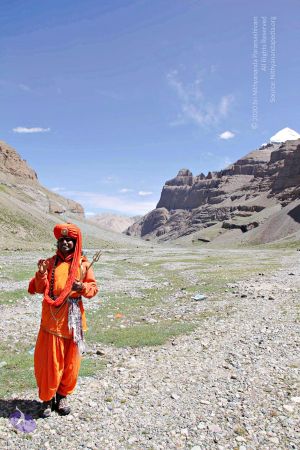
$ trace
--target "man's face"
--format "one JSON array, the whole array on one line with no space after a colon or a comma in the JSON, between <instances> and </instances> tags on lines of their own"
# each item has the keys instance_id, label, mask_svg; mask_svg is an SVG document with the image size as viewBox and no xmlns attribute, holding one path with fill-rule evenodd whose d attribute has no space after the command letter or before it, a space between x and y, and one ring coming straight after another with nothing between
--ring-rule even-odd
<instances>
[{"instance_id":1,"label":"man's face","mask_svg":"<svg viewBox=\"0 0 300 450\"><path fill-rule=\"evenodd\" d=\"M77 241L69 237L61 237L57 242L57 247L58 249L64 256L69 254L73 252L75 247L76 242Z\"/></svg>"}]
</instances>

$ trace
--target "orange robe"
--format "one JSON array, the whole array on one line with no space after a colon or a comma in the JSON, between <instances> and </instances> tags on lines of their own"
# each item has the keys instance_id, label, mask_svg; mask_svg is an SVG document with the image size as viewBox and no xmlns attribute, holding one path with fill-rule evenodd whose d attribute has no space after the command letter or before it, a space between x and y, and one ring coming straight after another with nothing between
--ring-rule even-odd
<instances>
[{"instance_id":1,"label":"orange robe","mask_svg":"<svg viewBox=\"0 0 300 450\"><path fill-rule=\"evenodd\" d=\"M63 396L71 394L76 386L81 360L77 345L73 340L72 332L68 328L68 301L64 302L61 306L57 307L50 305L43 299L41 322L34 353L34 363L35 375L39 391L39 396L42 401L47 401L53 398L56 392ZM81 265L78 269L77 280L83 273L83 289L79 292L74 291L70 293L70 297L77 297L82 296L87 298L91 298L97 294L98 290L92 267L88 269L89 263L83 256ZM71 261L63 261L59 260L54 273L53 295L57 296L61 293L66 283L68 277ZM35 292L43 294L47 284L47 278L50 282L53 266L55 261L56 255L48 259L49 267L47 274L42 274L36 271L35 278L30 282L31 290L34 287ZM87 330L84 308L81 299L79 305L82 316L82 323L83 331Z\"/></svg>"}]
</instances>

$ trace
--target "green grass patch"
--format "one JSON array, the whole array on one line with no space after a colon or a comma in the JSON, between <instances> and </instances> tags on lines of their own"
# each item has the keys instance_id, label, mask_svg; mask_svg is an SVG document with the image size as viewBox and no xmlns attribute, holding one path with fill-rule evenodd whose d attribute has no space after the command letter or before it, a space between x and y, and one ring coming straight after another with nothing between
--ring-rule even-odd
<instances>
[{"instance_id":1,"label":"green grass patch","mask_svg":"<svg viewBox=\"0 0 300 450\"><path fill-rule=\"evenodd\" d=\"M29 281L35 275L36 267L32 268L16 268L15 266L12 270L6 273L6 276L13 281L23 281L27 280Z\"/></svg>"},{"instance_id":2,"label":"green grass patch","mask_svg":"<svg viewBox=\"0 0 300 450\"><path fill-rule=\"evenodd\" d=\"M8 267L8 269L1 273L1 277L9 281L17 282L29 280L28 281L28 283L33 276L34 276L35 272L35 270L29 269L23 269L19 271L13 268L10 271Z\"/></svg>"},{"instance_id":3,"label":"green grass patch","mask_svg":"<svg viewBox=\"0 0 300 450\"><path fill-rule=\"evenodd\" d=\"M134 325L127 328L112 328L104 330L102 329L95 329L93 326L93 331L87 333L88 339L106 344L111 344L117 347L130 347L153 346L161 345L171 338L183 334L187 334L193 331L198 325L195 323L184 323L176 321L162 321L156 324L146 324Z\"/></svg>"},{"instance_id":4,"label":"green grass patch","mask_svg":"<svg viewBox=\"0 0 300 450\"><path fill-rule=\"evenodd\" d=\"M0 222L5 223L11 225L24 227L26 229L32 229L32 227L33 223L26 217L24 212L19 210L18 213L14 213L10 210L6 208L1 208L3 209L2 213L0 217Z\"/></svg>"},{"instance_id":5,"label":"green grass patch","mask_svg":"<svg viewBox=\"0 0 300 450\"><path fill-rule=\"evenodd\" d=\"M0 304L9 304L14 305L15 303L16 302L23 299L27 294L27 290L23 289L17 289L19 290L9 291L3 292L2 290L0 293Z\"/></svg>"},{"instance_id":6,"label":"green grass patch","mask_svg":"<svg viewBox=\"0 0 300 450\"><path fill-rule=\"evenodd\" d=\"M124 294L114 293L107 294L107 301L103 302L96 312L87 310L86 313L89 327L93 327L102 328L107 326L108 320L108 316L113 316L118 313L122 314L125 318L136 319L145 314L151 309L161 302L161 297L153 295L151 295L152 289L145 289L141 295L133 298Z\"/></svg>"},{"instance_id":7,"label":"green grass patch","mask_svg":"<svg viewBox=\"0 0 300 450\"><path fill-rule=\"evenodd\" d=\"M1 381L0 386L0 397L6 397L14 393L18 393L22 391L36 387L33 365L33 355L29 354L27 349L19 353L13 352L9 349L2 348L0 350L0 365L3 361L7 364L0 368L0 377Z\"/></svg>"},{"instance_id":8,"label":"green grass patch","mask_svg":"<svg viewBox=\"0 0 300 450\"><path fill-rule=\"evenodd\" d=\"M29 353L29 349L33 347L20 348L18 353L1 345L0 350L0 398L4 397L8 397L14 394L20 393L27 390L33 389L37 387L34 372L34 355ZM107 365L103 359L92 359L85 355L82 359L80 371L79 375L82 377L88 376L92 376L99 371L104 369ZM6 364L2 366L3 361Z\"/></svg>"},{"instance_id":9,"label":"green grass patch","mask_svg":"<svg viewBox=\"0 0 300 450\"><path fill-rule=\"evenodd\" d=\"M10 281L16 282L23 281L29 281L34 276L37 269L37 259L36 262L30 262L26 261L21 265L19 260L17 264L4 265L0 271L0 278Z\"/></svg>"},{"instance_id":10,"label":"green grass patch","mask_svg":"<svg viewBox=\"0 0 300 450\"><path fill-rule=\"evenodd\" d=\"M209 295L210 300L219 300L223 298L224 290L228 290L228 283L233 283L262 272L274 271L280 266L273 257L250 252L245 254L215 255L203 255L195 254L194 259L190 254L185 258L181 255L175 255L164 258L160 257L146 263L120 261L111 263L115 280L127 280L128 286L124 285L124 292L104 292L105 300L97 310L87 312L89 328L87 335L89 340L119 346L135 346L159 345L165 342L173 334L186 334L189 330L205 317L201 314L193 317L186 315L178 321L176 317L172 317L172 309L169 302L174 298L176 304L187 304L191 302L191 296L199 292ZM166 321L160 315L160 305L163 309L169 310L169 317L173 320ZM144 323L141 319L151 317L158 321L154 324ZM130 289L131 278L135 280L133 292L130 296ZM159 285L151 287L142 287L151 282ZM179 291L184 292L184 296L176 296ZM121 314L117 318L116 314Z\"/></svg>"},{"instance_id":11,"label":"green grass patch","mask_svg":"<svg viewBox=\"0 0 300 450\"><path fill-rule=\"evenodd\" d=\"M82 358L79 376L84 377L91 376L95 375L98 371L104 370L106 367L106 363L103 359L97 358L98 359L93 358L93 359L86 356L83 356Z\"/></svg>"},{"instance_id":12,"label":"green grass patch","mask_svg":"<svg viewBox=\"0 0 300 450\"><path fill-rule=\"evenodd\" d=\"M293 241L291 240L287 240L285 241L281 241L268 244L264 244L265 248L274 249L295 249L300 248L300 241L298 240Z\"/></svg>"}]
</instances>

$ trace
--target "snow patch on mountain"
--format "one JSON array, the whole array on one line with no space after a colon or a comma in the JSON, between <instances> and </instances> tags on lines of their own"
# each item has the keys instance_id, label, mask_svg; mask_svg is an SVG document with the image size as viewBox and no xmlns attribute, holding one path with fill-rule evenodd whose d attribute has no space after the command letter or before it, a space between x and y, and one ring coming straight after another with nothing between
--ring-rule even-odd
<instances>
[{"instance_id":1,"label":"snow patch on mountain","mask_svg":"<svg viewBox=\"0 0 300 450\"><path fill-rule=\"evenodd\" d=\"M279 131L273 136L270 138L270 142L273 143L281 143L285 142L289 140L295 140L300 138L300 134L295 131L287 127Z\"/></svg>"}]
</instances>

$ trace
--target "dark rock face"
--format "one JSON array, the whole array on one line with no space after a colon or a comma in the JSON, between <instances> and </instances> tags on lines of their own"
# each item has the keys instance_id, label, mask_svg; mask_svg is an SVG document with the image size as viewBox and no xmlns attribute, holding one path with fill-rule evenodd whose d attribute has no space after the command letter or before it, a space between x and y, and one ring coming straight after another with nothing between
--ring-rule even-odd
<instances>
[{"instance_id":1,"label":"dark rock face","mask_svg":"<svg viewBox=\"0 0 300 450\"><path fill-rule=\"evenodd\" d=\"M223 222L222 227L222 228L229 229L239 229L244 233L250 230L259 226L259 223L255 221L248 224L243 224L241 225L234 223Z\"/></svg>"},{"instance_id":2,"label":"dark rock face","mask_svg":"<svg viewBox=\"0 0 300 450\"><path fill-rule=\"evenodd\" d=\"M284 206L299 196L300 192L300 140L288 141L282 144L268 144L248 154L223 170L216 172L209 172L207 176L202 174L195 176L187 169L180 170L176 177L166 182L162 190L161 197L155 209L127 229L127 234L168 240L189 234L218 222L229 221L236 218L250 217L254 214L274 205L280 203ZM248 231L254 222L247 224L241 224L237 226L243 231ZM259 225L255 221L255 228Z\"/></svg>"},{"instance_id":3,"label":"dark rock face","mask_svg":"<svg viewBox=\"0 0 300 450\"><path fill-rule=\"evenodd\" d=\"M198 177L189 177L188 184L183 184L182 177L179 181L178 186L176 183L178 176L168 182L167 182L163 189L160 200L156 208L161 208L163 207L169 210L176 209L184 209L191 210L196 208L204 203L218 203L222 200L218 197L223 194L219 188L221 180L212 178L199 180Z\"/></svg>"},{"instance_id":4,"label":"dark rock face","mask_svg":"<svg viewBox=\"0 0 300 450\"><path fill-rule=\"evenodd\" d=\"M154 230L161 228L159 227L164 227L167 222L169 218L169 213L167 209L165 208L157 208L157 209L151 212L146 216L144 221L141 227L141 236L144 236L150 233Z\"/></svg>"},{"instance_id":5,"label":"dark rock face","mask_svg":"<svg viewBox=\"0 0 300 450\"><path fill-rule=\"evenodd\" d=\"M20 155L16 151L16 150L9 146L4 142L0 140L0 171L4 174L10 175L16 177L33 181L37 181L37 175L35 171L31 168L29 166L26 161L21 159Z\"/></svg>"},{"instance_id":6,"label":"dark rock face","mask_svg":"<svg viewBox=\"0 0 300 450\"><path fill-rule=\"evenodd\" d=\"M280 147L278 151L273 153L270 162L270 168L274 173L274 180L271 187L272 193L279 193L286 190L290 188L294 188L300 184L300 140L295 141L288 141L287 145Z\"/></svg>"}]
</instances>

